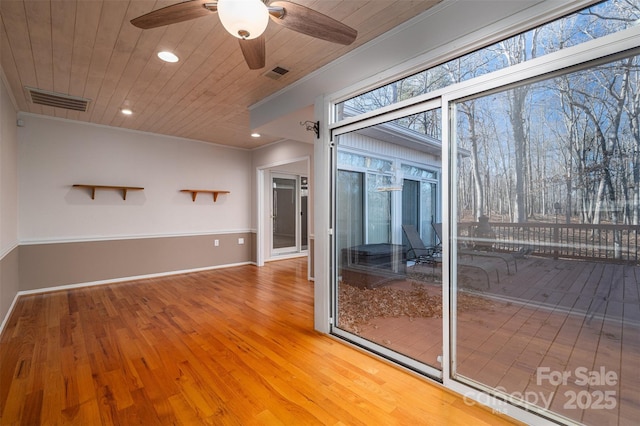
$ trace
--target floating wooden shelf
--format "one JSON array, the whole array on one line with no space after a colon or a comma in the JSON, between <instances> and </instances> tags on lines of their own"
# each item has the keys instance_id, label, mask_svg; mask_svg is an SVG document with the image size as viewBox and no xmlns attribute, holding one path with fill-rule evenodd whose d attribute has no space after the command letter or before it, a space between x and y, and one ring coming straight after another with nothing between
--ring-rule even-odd
<instances>
[{"instance_id":1,"label":"floating wooden shelf","mask_svg":"<svg viewBox=\"0 0 640 426\"><path fill-rule=\"evenodd\" d=\"M187 192L191 193L192 197L192 201L196 202L195 201L198 193L209 193L213 194L213 201L216 202L219 194L226 194L230 193L230 191L220 190L212 190L190 189L182 189L181 192Z\"/></svg>"},{"instance_id":2,"label":"floating wooden shelf","mask_svg":"<svg viewBox=\"0 0 640 426\"><path fill-rule=\"evenodd\" d=\"M95 195L96 189L106 189L117 190L122 191L123 200L126 200L127 192L130 190L143 190L143 187L121 186L101 185L79 184L74 184L73 187L80 188L86 188L91 189L91 198L95 200Z\"/></svg>"}]
</instances>

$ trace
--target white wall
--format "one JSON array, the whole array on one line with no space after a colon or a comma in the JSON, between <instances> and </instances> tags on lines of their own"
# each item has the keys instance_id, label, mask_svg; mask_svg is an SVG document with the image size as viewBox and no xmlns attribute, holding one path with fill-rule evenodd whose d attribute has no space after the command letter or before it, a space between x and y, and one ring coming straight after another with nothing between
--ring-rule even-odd
<instances>
[{"instance_id":1,"label":"white wall","mask_svg":"<svg viewBox=\"0 0 640 426\"><path fill-rule=\"evenodd\" d=\"M305 157L311 157L313 154L313 144L291 140L284 140L279 142L275 143L253 150L253 157L252 164L254 169L268 166L288 164L294 162L298 159Z\"/></svg>"},{"instance_id":2,"label":"white wall","mask_svg":"<svg viewBox=\"0 0 640 426\"><path fill-rule=\"evenodd\" d=\"M3 324L12 302L17 294L19 286L18 275L18 228L17 151L16 110L13 105L3 79L0 77L0 323Z\"/></svg>"},{"instance_id":3,"label":"white wall","mask_svg":"<svg viewBox=\"0 0 640 426\"><path fill-rule=\"evenodd\" d=\"M16 121L17 115L6 87L0 78L0 260L6 252L17 245L18 237L17 227L18 221L17 217L18 213L17 202L18 198L17 185L17 140Z\"/></svg>"},{"instance_id":4,"label":"white wall","mask_svg":"<svg viewBox=\"0 0 640 426\"><path fill-rule=\"evenodd\" d=\"M18 132L19 146L19 238L22 243L149 236L176 235L240 231L251 229L251 152L223 147L195 141L25 114L20 114L25 124ZM119 191L98 191L93 201L87 189L71 188L77 184L125 185L145 187L144 191L128 192L126 202ZM178 192L186 188L229 190L230 194L220 195L214 204L210 194L200 194L194 203L190 194Z\"/></svg>"}]
</instances>

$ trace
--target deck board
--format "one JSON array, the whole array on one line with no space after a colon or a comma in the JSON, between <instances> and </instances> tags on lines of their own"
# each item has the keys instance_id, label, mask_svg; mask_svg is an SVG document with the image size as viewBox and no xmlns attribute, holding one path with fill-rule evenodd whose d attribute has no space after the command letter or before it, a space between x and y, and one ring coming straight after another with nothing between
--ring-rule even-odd
<instances>
[{"instance_id":1,"label":"deck board","mask_svg":"<svg viewBox=\"0 0 640 426\"><path fill-rule=\"evenodd\" d=\"M490 386L501 387L512 392L527 392L552 396L551 409L572 419L596 425L606 424L625 425L632 419L640 419L640 356L640 266L588 261L530 257L518 260L518 272L510 275L502 270L500 284L493 282L489 289L482 283L483 277L474 277L460 270L462 289L491 302L485 309L458 312L456 336L457 373ZM402 342L400 332L415 336L417 322L406 319L396 318L376 318L360 332L364 337L379 342ZM596 391L614 392L616 406L610 409L590 410L571 406L567 395L574 393L592 397ZM576 369L598 370L601 366L616 373L620 380L613 386L583 386L575 383ZM394 344L394 350L406 350L427 362L442 352L441 347L413 342L409 348ZM568 372L573 376L564 384L536 383L536 369L540 365L553 371ZM411 268L409 278L428 281L428 269L416 274L422 264ZM392 319L395 325L393 333L388 333L383 324ZM433 327L432 334L441 333L441 328ZM431 290L438 283L425 283ZM402 286L398 282L387 285Z\"/></svg>"}]
</instances>

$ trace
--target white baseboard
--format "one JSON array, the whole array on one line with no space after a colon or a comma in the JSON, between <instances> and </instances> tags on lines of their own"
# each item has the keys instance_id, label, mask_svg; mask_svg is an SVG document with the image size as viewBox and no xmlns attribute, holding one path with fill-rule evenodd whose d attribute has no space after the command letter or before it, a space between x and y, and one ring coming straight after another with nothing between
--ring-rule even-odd
<instances>
[{"instance_id":1,"label":"white baseboard","mask_svg":"<svg viewBox=\"0 0 640 426\"><path fill-rule=\"evenodd\" d=\"M253 262L239 262L241 263L228 264L199 268L190 269L143 275L133 276L104 280L65 285L31 290L19 291L17 295L27 295L43 293L84 287L88 287L122 282L139 280L191 273L217 269L220 269L250 264Z\"/></svg>"},{"instance_id":2,"label":"white baseboard","mask_svg":"<svg viewBox=\"0 0 640 426\"><path fill-rule=\"evenodd\" d=\"M8 321L14 309L18 299L19 295L19 293L17 293L14 297L14 298L7 312L0 325L0 336L1 336Z\"/></svg>"}]
</instances>

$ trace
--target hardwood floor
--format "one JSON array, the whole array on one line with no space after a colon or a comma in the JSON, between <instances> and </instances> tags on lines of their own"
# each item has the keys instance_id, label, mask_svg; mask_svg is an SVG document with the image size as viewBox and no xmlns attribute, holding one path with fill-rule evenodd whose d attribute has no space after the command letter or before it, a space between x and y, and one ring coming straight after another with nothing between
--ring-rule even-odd
<instances>
[{"instance_id":1,"label":"hardwood floor","mask_svg":"<svg viewBox=\"0 0 640 426\"><path fill-rule=\"evenodd\" d=\"M401 424L496 425L513 423L480 407L466 405L462 398L424 379L416 377L313 330L313 283L306 280L306 264L304 258L271 263L262 268L247 266L21 297L0 339L0 421L2 425L72 424L181 424L186 425L209 424L333 424L356 425Z\"/></svg>"}]
</instances>

